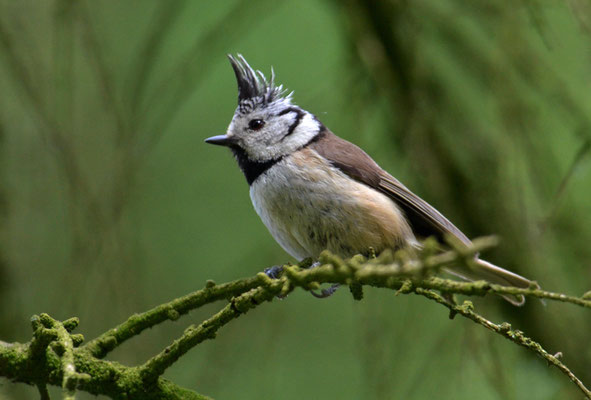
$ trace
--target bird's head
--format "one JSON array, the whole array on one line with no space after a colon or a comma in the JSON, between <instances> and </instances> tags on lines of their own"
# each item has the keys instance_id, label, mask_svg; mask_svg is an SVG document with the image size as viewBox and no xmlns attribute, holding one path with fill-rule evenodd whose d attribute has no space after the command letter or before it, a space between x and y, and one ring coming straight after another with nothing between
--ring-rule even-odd
<instances>
[{"instance_id":1,"label":"bird's head","mask_svg":"<svg viewBox=\"0 0 591 400\"><path fill-rule=\"evenodd\" d=\"M269 81L262 72L253 70L244 58L240 54L236 57L229 55L229 59L235 73L238 86L238 106L225 135L216 136L206 139L206 143L228 146L241 163L241 158L247 162L262 163L280 159L298 150L310 141L324 128L315 116L292 103L292 94L283 89L283 85L275 86L273 70Z\"/></svg>"}]
</instances>

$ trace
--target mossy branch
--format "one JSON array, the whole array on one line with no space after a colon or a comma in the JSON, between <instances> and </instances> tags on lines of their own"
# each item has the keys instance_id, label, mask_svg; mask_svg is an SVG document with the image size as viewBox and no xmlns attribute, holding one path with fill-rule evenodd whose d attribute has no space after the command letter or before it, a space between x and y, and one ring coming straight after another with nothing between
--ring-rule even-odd
<instances>
[{"instance_id":1,"label":"mossy branch","mask_svg":"<svg viewBox=\"0 0 591 400\"><path fill-rule=\"evenodd\" d=\"M475 312L472 302L466 300L462 305L453 304L449 302L442 296L431 290L427 290L420 288L415 288L414 292L447 307L450 311L452 317L458 314L471 320L525 348L529 349L548 361L552 365L556 366L561 371L569 377L579 388L584 393L587 398L591 398L591 393L579 379L559 359L561 353L557 353L553 355L547 352L541 345L525 335L521 331L512 329L511 324L504 322L500 324L496 324L488 320Z\"/></svg>"},{"instance_id":2,"label":"mossy branch","mask_svg":"<svg viewBox=\"0 0 591 400\"><path fill-rule=\"evenodd\" d=\"M269 301L281 291L281 282L270 282L267 286L255 289L234 298L220 311L196 327L193 325L186 329L183 335L157 355L153 357L140 367L140 375L147 381L154 380L164 373L165 370L192 348L205 340L215 338L217 330L234 319L245 313L250 309L255 307L264 302Z\"/></svg>"},{"instance_id":3,"label":"mossy branch","mask_svg":"<svg viewBox=\"0 0 591 400\"><path fill-rule=\"evenodd\" d=\"M86 344L85 348L96 358L103 358L111 351L129 339L154 326L168 320L174 321L183 315L206 304L225 299L229 299L261 285L260 277L256 276L218 285L212 281L208 281L205 288L156 307L143 313L131 316L127 321L108 331Z\"/></svg>"},{"instance_id":4,"label":"mossy branch","mask_svg":"<svg viewBox=\"0 0 591 400\"><path fill-rule=\"evenodd\" d=\"M318 289L322 283L349 285L354 298L362 299L364 285L392 289L398 294L414 293L445 306L450 312L450 316L460 315L538 354L565 374L591 400L591 393L580 380L562 363L557 355L552 355L539 344L507 323L495 324L474 311L472 303L467 301L460 305L454 303L453 295L484 296L488 294L509 295L520 295L570 303L586 308L591 308L591 297L589 293L579 297L541 290L535 285L528 289L491 284L485 281L463 282L432 276L440 269L460 262L470 267L476 253L495 245L495 238L476 239L470 248L452 244L453 250L440 253L436 243L428 240L419 254L385 252L370 259L358 256L345 260L325 251L320 258L321 265L315 268L301 268L310 264L284 265L282 275L274 280L261 272L255 276L217 285L209 280L203 289L131 317L125 322L83 345L83 335L70 333L79 325L76 318L60 322L44 314L33 317L33 339L26 344L0 342L0 375L15 381L38 385L42 400L49 397L45 385L62 386L65 399L72 399L76 389L117 399L207 399L203 395L184 389L161 377L164 371L190 350L204 341L215 337L219 329L249 310L277 297L285 297L297 287L307 290ZM109 352L143 331L167 320L174 320L194 309L219 300L227 300L227 305L200 324L189 326L181 336L141 366L125 366L115 362L102 360Z\"/></svg>"}]
</instances>

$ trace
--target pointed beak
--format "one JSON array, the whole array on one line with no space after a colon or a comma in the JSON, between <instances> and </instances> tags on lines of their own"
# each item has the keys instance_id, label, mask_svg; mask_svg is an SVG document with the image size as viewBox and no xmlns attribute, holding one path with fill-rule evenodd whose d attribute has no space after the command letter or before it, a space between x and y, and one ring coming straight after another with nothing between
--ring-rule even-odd
<instances>
[{"instance_id":1,"label":"pointed beak","mask_svg":"<svg viewBox=\"0 0 591 400\"><path fill-rule=\"evenodd\" d=\"M233 139L226 135L217 135L219 136L215 136L205 139L205 142L211 144L223 146L230 146L234 144L235 143Z\"/></svg>"}]
</instances>

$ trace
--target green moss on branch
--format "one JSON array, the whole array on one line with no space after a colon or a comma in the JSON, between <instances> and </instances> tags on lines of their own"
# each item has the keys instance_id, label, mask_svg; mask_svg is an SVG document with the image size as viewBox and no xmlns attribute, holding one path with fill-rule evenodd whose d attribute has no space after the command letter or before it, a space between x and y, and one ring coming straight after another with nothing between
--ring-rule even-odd
<instances>
[{"instance_id":1,"label":"green moss on branch","mask_svg":"<svg viewBox=\"0 0 591 400\"><path fill-rule=\"evenodd\" d=\"M211 285L212 281L208 281L205 288L158 306L141 314L136 314L120 325L104 333L84 346L89 353L98 358L103 358L111 351L129 339L154 326L168 320L175 320L192 310L213 302L233 297L241 294L261 285L261 278L256 276L218 285Z\"/></svg>"},{"instance_id":2,"label":"green moss on branch","mask_svg":"<svg viewBox=\"0 0 591 400\"><path fill-rule=\"evenodd\" d=\"M578 297L541 290L535 285L528 289L500 286L483 281L463 282L432 276L441 269L459 262L469 266L475 254L496 244L494 237L475 240L473 246L467 247L451 243L453 250L441 253L434 243L426 242L424 250L416 254L386 252L370 259L359 256L346 260L325 251L320 258L321 266L312 269L286 264L279 279L272 279L261 272L255 276L218 285L209 280L203 289L132 316L128 320L84 345L82 335L71 333L78 325L77 318L60 322L44 314L32 318L33 339L25 344L0 342L0 375L15 381L37 385L42 398L48 398L46 385L56 385L64 388L64 398L72 398L76 390L105 395L115 399L207 399L207 397L180 387L160 376L190 350L204 341L215 337L220 329L249 310L277 297L284 297L298 287L307 290L317 289L321 284L348 284L355 299L361 300L363 285L395 290L395 294L416 294L449 308L450 316L461 315L484 327L541 356L571 379L587 398L591 399L591 393L579 379L559 360L522 332L515 330L507 323L495 324L474 311L472 303L467 301L460 305L453 303L454 293L468 296L503 295L520 295L569 303L591 309L591 299L588 294ZM109 352L145 330L168 320L174 320L194 309L219 300L226 300L227 304L218 312L198 325L192 325L176 340L141 366L125 366L115 362L102 360Z\"/></svg>"}]
</instances>

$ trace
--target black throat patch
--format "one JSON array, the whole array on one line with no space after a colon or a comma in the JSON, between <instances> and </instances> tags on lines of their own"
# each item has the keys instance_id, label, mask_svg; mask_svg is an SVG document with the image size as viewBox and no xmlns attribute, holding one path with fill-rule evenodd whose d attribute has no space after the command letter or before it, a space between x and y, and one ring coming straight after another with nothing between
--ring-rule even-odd
<instances>
[{"instance_id":1,"label":"black throat patch","mask_svg":"<svg viewBox=\"0 0 591 400\"><path fill-rule=\"evenodd\" d=\"M243 149L237 146L232 146L231 149L249 185L250 185L261 175L265 172L271 167L275 164L283 159L283 157L262 162L253 161L249 159L247 155Z\"/></svg>"},{"instance_id":2,"label":"black throat patch","mask_svg":"<svg viewBox=\"0 0 591 400\"><path fill-rule=\"evenodd\" d=\"M230 147L230 148L238 163L240 168L245 176L249 186L260 176L279 161L283 160L284 156L274 159L262 162L250 160L242 147L235 145ZM304 148L321 139L326 135L327 128L319 122L320 125L319 130L309 141L300 148Z\"/></svg>"}]
</instances>

